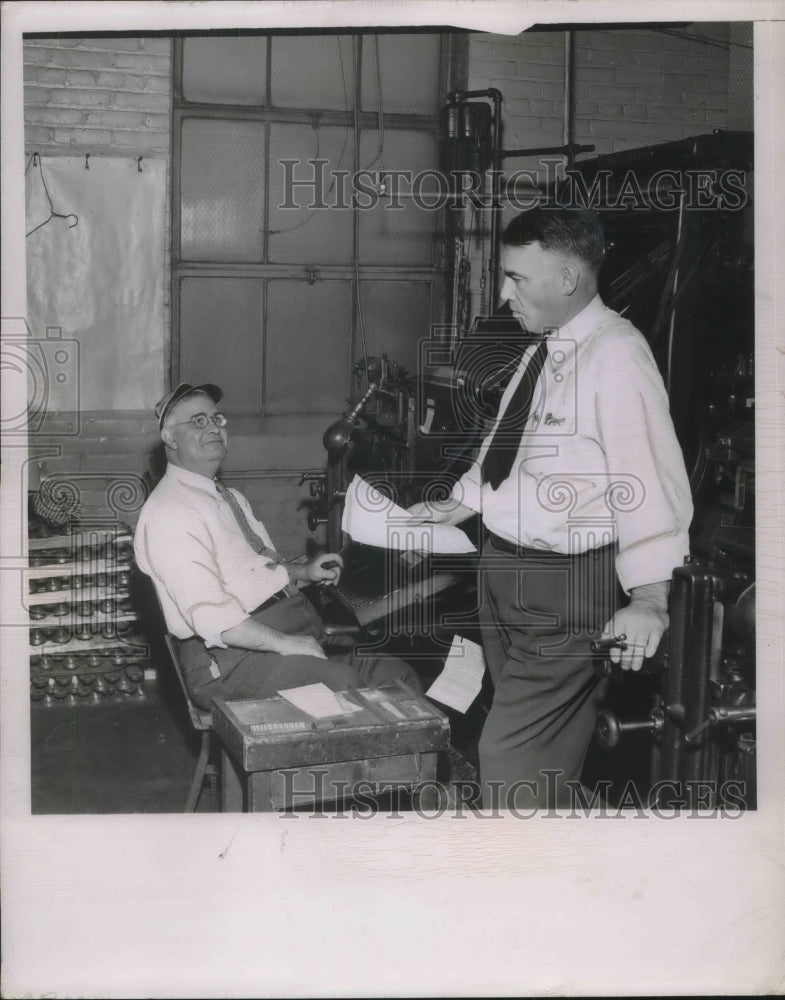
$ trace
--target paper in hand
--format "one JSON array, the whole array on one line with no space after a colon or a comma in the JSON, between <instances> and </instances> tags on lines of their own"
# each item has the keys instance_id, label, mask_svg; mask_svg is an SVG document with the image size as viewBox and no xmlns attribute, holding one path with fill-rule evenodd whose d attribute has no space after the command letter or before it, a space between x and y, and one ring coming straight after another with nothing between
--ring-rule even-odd
<instances>
[{"instance_id":1,"label":"paper in hand","mask_svg":"<svg viewBox=\"0 0 785 1000\"><path fill-rule=\"evenodd\" d=\"M440 524L409 524L410 516L408 512L359 476L355 476L347 489L341 528L356 542L388 549L453 554L475 552L476 548L463 531L456 527Z\"/></svg>"},{"instance_id":2,"label":"paper in hand","mask_svg":"<svg viewBox=\"0 0 785 1000\"><path fill-rule=\"evenodd\" d=\"M456 635L446 659L443 671L437 678L426 693L431 698L462 713L466 712L479 693L485 668L485 663L482 649L477 643Z\"/></svg>"}]
</instances>

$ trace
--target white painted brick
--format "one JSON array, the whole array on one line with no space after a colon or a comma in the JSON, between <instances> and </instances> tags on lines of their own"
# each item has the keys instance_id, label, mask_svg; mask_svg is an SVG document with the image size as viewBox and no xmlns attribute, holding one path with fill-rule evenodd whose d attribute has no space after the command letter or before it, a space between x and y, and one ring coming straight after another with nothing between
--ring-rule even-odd
<instances>
[{"instance_id":1,"label":"white painted brick","mask_svg":"<svg viewBox=\"0 0 785 1000\"><path fill-rule=\"evenodd\" d=\"M681 93L681 103L689 106L717 110L722 110L727 108L727 97L725 93L713 93L702 90L696 91L685 91Z\"/></svg>"},{"instance_id":2,"label":"white painted brick","mask_svg":"<svg viewBox=\"0 0 785 1000\"><path fill-rule=\"evenodd\" d=\"M541 96L545 99L563 99L564 87L563 81L543 81L541 85L542 91Z\"/></svg>"},{"instance_id":3,"label":"white painted brick","mask_svg":"<svg viewBox=\"0 0 785 1000\"><path fill-rule=\"evenodd\" d=\"M122 111L104 110L106 111L88 111L85 123L89 127L117 129L137 129L144 126L145 115L141 113Z\"/></svg>"},{"instance_id":4,"label":"white painted brick","mask_svg":"<svg viewBox=\"0 0 785 1000\"><path fill-rule=\"evenodd\" d=\"M517 73L517 67L515 61L507 61L497 60L481 59L475 61L472 67L472 72L492 79L499 79L512 78Z\"/></svg>"},{"instance_id":5,"label":"white painted brick","mask_svg":"<svg viewBox=\"0 0 785 1000\"><path fill-rule=\"evenodd\" d=\"M45 144L49 144L54 141L53 132L51 128L25 124L24 134L25 136L25 146L27 150L32 150L38 145Z\"/></svg>"},{"instance_id":6,"label":"white painted brick","mask_svg":"<svg viewBox=\"0 0 785 1000\"><path fill-rule=\"evenodd\" d=\"M48 69L24 65L24 80L34 82L42 86L65 86L66 78L66 71L61 69Z\"/></svg>"},{"instance_id":7,"label":"white painted brick","mask_svg":"<svg viewBox=\"0 0 785 1000\"><path fill-rule=\"evenodd\" d=\"M620 103L606 102L598 102L595 117L605 120L620 120L625 117L626 107ZM645 110L642 115L645 117Z\"/></svg>"},{"instance_id":8,"label":"white painted brick","mask_svg":"<svg viewBox=\"0 0 785 1000\"><path fill-rule=\"evenodd\" d=\"M663 74L658 71L654 72L650 72L641 70L631 70L619 69L615 71L615 79L618 84L623 85L632 85L640 88L653 87L657 87L662 85L664 78Z\"/></svg>"},{"instance_id":9,"label":"white painted brick","mask_svg":"<svg viewBox=\"0 0 785 1000\"><path fill-rule=\"evenodd\" d=\"M147 132L141 133L129 131L117 131L111 134L113 145L141 153L146 150L155 150L167 152L170 147L170 137L168 132Z\"/></svg>"},{"instance_id":10,"label":"white painted brick","mask_svg":"<svg viewBox=\"0 0 785 1000\"><path fill-rule=\"evenodd\" d=\"M107 94L99 90L81 90L69 88L43 88L28 86L24 90L25 107L45 106L54 107L75 107L84 108L105 106L107 101Z\"/></svg>"},{"instance_id":11,"label":"white painted brick","mask_svg":"<svg viewBox=\"0 0 785 1000\"><path fill-rule=\"evenodd\" d=\"M662 71L667 73L674 72L683 72L688 69L693 63L691 59L689 65L686 56L661 52L657 56L657 68Z\"/></svg>"},{"instance_id":12,"label":"white painted brick","mask_svg":"<svg viewBox=\"0 0 785 1000\"><path fill-rule=\"evenodd\" d=\"M610 52L604 49L586 49L576 46L575 51L575 61L576 69L582 73L589 67L596 69L605 69L612 72L614 68L634 68L639 55L634 50Z\"/></svg>"},{"instance_id":13,"label":"white painted brick","mask_svg":"<svg viewBox=\"0 0 785 1000\"><path fill-rule=\"evenodd\" d=\"M137 52L144 47L144 38L114 35L103 37L92 37L80 39L79 49L85 51L98 50L108 52Z\"/></svg>"},{"instance_id":14,"label":"white painted brick","mask_svg":"<svg viewBox=\"0 0 785 1000\"><path fill-rule=\"evenodd\" d=\"M92 87L96 86L96 73L84 70L70 70L66 72L65 86L69 88Z\"/></svg>"},{"instance_id":15,"label":"white painted brick","mask_svg":"<svg viewBox=\"0 0 785 1000\"><path fill-rule=\"evenodd\" d=\"M575 105L574 112L576 119L597 115L599 109L599 105L597 102L584 100L578 100Z\"/></svg>"},{"instance_id":16,"label":"white painted brick","mask_svg":"<svg viewBox=\"0 0 785 1000\"><path fill-rule=\"evenodd\" d=\"M502 92L505 100L505 105L509 99L531 98L533 97L538 98L542 96L542 86L537 80L524 80L516 79L507 82Z\"/></svg>"},{"instance_id":17,"label":"white painted brick","mask_svg":"<svg viewBox=\"0 0 785 1000\"><path fill-rule=\"evenodd\" d=\"M518 54L517 59L518 63L553 65L563 65L564 54L562 41L558 46L547 47L543 46L539 46Z\"/></svg>"},{"instance_id":18,"label":"white painted brick","mask_svg":"<svg viewBox=\"0 0 785 1000\"><path fill-rule=\"evenodd\" d=\"M25 121L35 124L56 126L79 125L85 123L86 112L77 109L63 108L26 108L25 113Z\"/></svg>"},{"instance_id":19,"label":"white painted brick","mask_svg":"<svg viewBox=\"0 0 785 1000\"><path fill-rule=\"evenodd\" d=\"M532 99L530 102L531 112L536 115L546 117L561 114L562 109L558 102L538 99Z\"/></svg>"},{"instance_id":20,"label":"white painted brick","mask_svg":"<svg viewBox=\"0 0 785 1000\"><path fill-rule=\"evenodd\" d=\"M613 85L615 81L615 72L614 67L584 66L582 67L576 67L574 78L576 87L580 87L593 83L606 84Z\"/></svg>"},{"instance_id":21,"label":"white painted brick","mask_svg":"<svg viewBox=\"0 0 785 1000\"><path fill-rule=\"evenodd\" d=\"M564 74L562 64L542 64L535 66L527 66L525 62L519 62L518 68L521 75L531 77L540 81L562 81Z\"/></svg>"},{"instance_id":22,"label":"white painted brick","mask_svg":"<svg viewBox=\"0 0 785 1000\"><path fill-rule=\"evenodd\" d=\"M588 100L609 101L619 100L623 102L628 101L636 100L636 89L632 87L624 87L611 85L597 84L591 84L587 86L583 97Z\"/></svg>"},{"instance_id":23,"label":"white painted brick","mask_svg":"<svg viewBox=\"0 0 785 1000\"><path fill-rule=\"evenodd\" d=\"M126 68L138 72L148 72L166 76L170 70L170 61L168 56L161 56L153 54L143 54L119 53L112 56L112 64L118 68Z\"/></svg>"},{"instance_id":24,"label":"white painted brick","mask_svg":"<svg viewBox=\"0 0 785 1000\"><path fill-rule=\"evenodd\" d=\"M160 77L151 77L142 78L145 92L150 93L160 93L171 94L171 81L168 76Z\"/></svg>"},{"instance_id":25,"label":"white painted brick","mask_svg":"<svg viewBox=\"0 0 785 1000\"><path fill-rule=\"evenodd\" d=\"M112 95L112 106L118 109L157 111L165 112L170 108L169 94L151 94L118 92Z\"/></svg>"},{"instance_id":26,"label":"white painted brick","mask_svg":"<svg viewBox=\"0 0 785 1000\"><path fill-rule=\"evenodd\" d=\"M39 55L45 53L49 65L58 67L82 69L100 69L111 64L112 54L101 51L90 51L83 48L74 49L62 48L51 48L42 50L33 50L32 55Z\"/></svg>"},{"instance_id":27,"label":"white painted brick","mask_svg":"<svg viewBox=\"0 0 785 1000\"><path fill-rule=\"evenodd\" d=\"M168 114L147 114L144 118L144 129L149 130L169 133L171 122L170 118Z\"/></svg>"},{"instance_id":28,"label":"white painted brick","mask_svg":"<svg viewBox=\"0 0 785 1000\"><path fill-rule=\"evenodd\" d=\"M522 117L527 118L531 116L530 103L529 99L513 99L509 100L505 100L503 108L503 120L508 121Z\"/></svg>"},{"instance_id":29,"label":"white painted brick","mask_svg":"<svg viewBox=\"0 0 785 1000\"><path fill-rule=\"evenodd\" d=\"M110 130L88 129L55 129L53 135L54 142L75 146L87 147L94 146L109 146L112 140L112 136Z\"/></svg>"}]
</instances>

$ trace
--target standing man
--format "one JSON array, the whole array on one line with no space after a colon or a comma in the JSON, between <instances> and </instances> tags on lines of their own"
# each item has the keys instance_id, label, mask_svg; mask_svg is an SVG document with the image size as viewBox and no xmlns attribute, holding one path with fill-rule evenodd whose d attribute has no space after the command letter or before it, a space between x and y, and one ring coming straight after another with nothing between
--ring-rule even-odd
<instances>
[{"instance_id":1,"label":"standing man","mask_svg":"<svg viewBox=\"0 0 785 1000\"><path fill-rule=\"evenodd\" d=\"M336 584L343 564L338 554L323 554L304 564L286 563L277 553L264 526L254 517L247 499L215 478L228 448L227 417L217 408L223 396L218 386L181 384L160 401L155 409L167 458L167 471L142 508L135 534L135 556L140 569L152 578L171 635L177 640L186 683L196 706L207 710L216 695L229 699L272 697L278 690L321 681L333 690L400 679L417 691L421 690L415 671L396 658L368 659L348 654L341 658L329 658L322 648L323 624L313 606L297 591L297 584Z\"/></svg>"},{"instance_id":2,"label":"standing man","mask_svg":"<svg viewBox=\"0 0 785 1000\"><path fill-rule=\"evenodd\" d=\"M588 211L542 206L516 216L503 235L501 295L524 330L534 336L502 398L496 421L472 466L456 484L450 501L418 504L410 510L414 520L458 524L479 511L487 534L480 562L480 617L485 657L496 690L479 747L484 806L568 804L567 780L578 782L603 688L594 678L590 638L617 639L609 655L625 669L639 670L644 657L652 657L668 624L667 604L672 571L688 556L692 502L683 457L671 421L666 391L646 339L626 320L605 306L596 291L605 245L599 221ZM629 599L622 608L617 603L618 585Z\"/></svg>"}]
</instances>

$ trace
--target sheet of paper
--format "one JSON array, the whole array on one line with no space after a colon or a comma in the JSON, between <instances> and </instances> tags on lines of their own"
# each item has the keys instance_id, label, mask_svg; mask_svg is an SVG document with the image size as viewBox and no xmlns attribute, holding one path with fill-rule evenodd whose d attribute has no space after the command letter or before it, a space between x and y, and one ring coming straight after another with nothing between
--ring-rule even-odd
<instances>
[{"instance_id":1,"label":"sheet of paper","mask_svg":"<svg viewBox=\"0 0 785 1000\"><path fill-rule=\"evenodd\" d=\"M443 671L437 678L426 693L431 698L462 713L466 712L480 692L485 666L484 656L481 646L470 640L456 635L446 659Z\"/></svg>"},{"instance_id":2,"label":"sheet of paper","mask_svg":"<svg viewBox=\"0 0 785 1000\"><path fill-rule=\"evenodd\" d=\"M359 476L355 476L347 489L341 528L356 542L396 550L415 550L430 553L462 553L475 552L476 548L463 531L456 527L436 524L410 525L408 512Z\"/></svg>"},{"instance_id":3,"label":"sheet of paper","mask_svg":"<svg viewBox=\"0 0 785 1000\"><path fill-rule=\"evenodd\" d=\"M321 682L289 689L279 690L279 694L288 701L315 719L320 719L340 714L344 714L345 710L334 692Z\"/></svg>"}]
</instances>

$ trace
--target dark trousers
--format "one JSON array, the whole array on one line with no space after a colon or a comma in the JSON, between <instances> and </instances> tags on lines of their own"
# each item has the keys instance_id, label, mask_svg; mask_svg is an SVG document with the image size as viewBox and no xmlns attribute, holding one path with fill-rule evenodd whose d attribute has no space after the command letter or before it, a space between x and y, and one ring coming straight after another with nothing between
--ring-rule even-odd
<instances>
[{"instance_id":1,"label":"dark trousers","mask_svg":"<svg viewBox=\"0 0 785 1000\"><path fill-rule=\"evenodd\" d=\"M484 807L540 807L569 804L565 780L577 782L593 732L597 708L606 686L595 677L589 643L604 627L616 608L618 589L612 545L572 557L526 549L502 552L490 539L485 543L480 564L480 620L486 661L494 686L493 702L480 739L479 752Z\"/></svg>"},{"instance_id":2,"label":"dark trousers","mask_svg":"<svg viewBox=\"0 0 785 1000\"><path fill-rule=\"evenodd\" d=\"M328 659L301 655L285 655L233 647L207 649L201 639L194 637L178 642L185 680L195 704L201 709L209 710L212 699L217 696L229 700L273 697L280 689L321 682L333 690L344 690L353 686L377 686L389 681L402 680L418 693L422 691L417 674L406 662L394 657L359 657L352 650L334 656L328 651ZM298 593L252 613L254 619L276 630L290 635L311 636L321 643L326 642L322 620L311 603ZM220 679L212 676L216 670L220 672Z\"/></svg>"}]
</instances>

